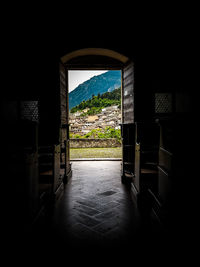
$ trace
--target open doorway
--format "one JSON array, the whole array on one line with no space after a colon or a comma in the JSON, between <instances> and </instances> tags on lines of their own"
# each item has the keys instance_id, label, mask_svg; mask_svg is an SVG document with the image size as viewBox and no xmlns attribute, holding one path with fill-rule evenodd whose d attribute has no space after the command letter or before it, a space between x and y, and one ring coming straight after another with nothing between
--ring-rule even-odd
<instances>
[{"instance_id":1,"label":"open doorway","mask_svg":"<svg viewBox=\"0 0 200 267\"><path fill-rule=\"evenodd\" d=\"M120 127L122 118L121 91L121 70L69 70L68 73L69 103L69 126L70 148L70 160L93 159L121 160L122 156L121 141L121 127Z\"/></svg>"},{"instance_id":2,"label":"open doorway","mask_svg":"<svg viewBox=\"0 0 200 267\"><path fill-rule=\"evenodd\" d=\"M60 124L60 132L61 156L61 164L65 170L65 176L69 177L71 172L70 151L70 143L69 106L69 71L84 71L88 70L103 71L121 71L121 132L122 162L121 175L124 182L124 178L132 182L134 171L134 148L135 140L134 133L135 135L134 126L134 107L135 109L134 100L134 64L129 58L115 51L102 48L86 48L84 49L77 50L67 54L61 58L60 67L60 113L61 117Z\"/></svg>"}]
</instances>

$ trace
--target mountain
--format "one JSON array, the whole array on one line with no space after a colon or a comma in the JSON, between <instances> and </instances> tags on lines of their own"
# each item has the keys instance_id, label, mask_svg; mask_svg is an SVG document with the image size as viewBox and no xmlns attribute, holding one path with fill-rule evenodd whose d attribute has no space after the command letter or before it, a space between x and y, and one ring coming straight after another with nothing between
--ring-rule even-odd
<instances>
[{"instance_id":1,"label":"mountain","mask_svg":"<svg viewBox=\"0 0 200 267\"><path fill-rule=\"evenodd\" d=\"M87 100L93 96L91 95L96 95L101 94L106 92L110 92L117 88L121 87L121 71L117 71L111 70L99 75L95 76L81 84L76 87L73 91L69 93L69 109L76 106L82 102L83 100Z\"/></svg>"},{"instance_id":2,"label":"mountain","mask_svg":"<svg viewBox=\"0 0 200 267\"><path fill-rule=\"evenodd\" d=\"M73 113L77 112L78 111L82 111L87 108L89 108L90 109L86 112L83 113L86 115L93 115L99 113L103 108L111 106L116 105L120 108L121 108L121 87L119 88L112 90L114 91L104 93L102 94L98 94L98 96L94 96L91 98L85 101L83 101L78 105L72 108L71 108L70 112Z\"/></svg>"}]
</instances>

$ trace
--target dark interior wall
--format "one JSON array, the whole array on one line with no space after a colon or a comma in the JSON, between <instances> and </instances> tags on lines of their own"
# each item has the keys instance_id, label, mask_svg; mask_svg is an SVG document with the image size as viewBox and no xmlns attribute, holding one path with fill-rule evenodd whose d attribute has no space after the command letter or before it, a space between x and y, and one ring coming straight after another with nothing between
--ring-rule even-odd
<instances>
[{"instance_id":1,"label":"dark interior wall","mask_svg":"<svg viewBox=\"0 0 200 267\"><path fill-rule=\"evenodd\" d=\"M151 116L153 111L149 99L152 98L152 90L156 90L154 84L161 84L158 90L162 90L163 86L167 81L172 85L171 79L177 80L181 80L183 76L181 69L186 72L185 66L184 41L184 36L180 28L177 34L175 25L167 25L147 24L143 25L140 21L136 26L128 16L125 24L117 20L115 27L111 25L105 20L98 24L94 23L95 27L92 31L90 21L75 25L67 17L65 23L53 23L49 21L45 23L45 19L36 21L31 24L29 19L27 22L27 29L22 25L19 27L12 25L8 50L6 54L7 62L7 79L10 89L3 92L9 99L13 98L20 99L30 99L39 98L41 114L40 120L47 124L44 128L53 134L52 142L57 139L57 134L52 124L57 123L57 116L60 112L56 103L58 99L58 92L56 89L58 86L58 65L60 57L74 50L89 47L99 47L111 49L123 54L128 57L134 62L136 97L138 105L136 110L136 119L141 120ZM139 105L142 99L144 105ZM45 135L41 139L45 139Z\"/></svg>"},{"instance_id":2,"label":"dark interior wall","mask_svg":"<svg viewBox=\"0 0 200 267\"><path fill-rule=\"evenodd\" d=\"M136 117L140 120L151 116L153 112L151 102L148 100L153 97L152 94L153 91L163 91L171 89L173 87L178 91L187 90L184 77L188 75L182 58L176 59L177 54L168 47L163 45L163 52L161 53L161 48L152 47L151 44L148 48L148 42L145 50L141 50L137 42L131 47L125 43L120 42L121 46L117 47L112 42L102 43L101 41L91 42L79 42L79 47L77 44L71 47L67 43L65 49L63 48L65 41L59 47L58 43L51 51L51 42L49 45L48 39L44 42L48 48L46 49L39 47L30 46L31 53L30 58L25 56L30 52L27 49L18 55L17 66L13 74L14 78L12 82L10 90L3 92L10 99L39 99L41 112L40 113L40 117L41 121L46 121L50 120L56 122L56 118L58 114L58 107L56 104L58 97L59 76L58 69L59 58L72 50L79 49L86 47L101 47L115 50L129 57L134 62L135 78L135 83L136 93L135 98L139 100L135 104L139 103L136 109ZM140 104L141 100L143 104Z\"/></svg>"}]
</instances>

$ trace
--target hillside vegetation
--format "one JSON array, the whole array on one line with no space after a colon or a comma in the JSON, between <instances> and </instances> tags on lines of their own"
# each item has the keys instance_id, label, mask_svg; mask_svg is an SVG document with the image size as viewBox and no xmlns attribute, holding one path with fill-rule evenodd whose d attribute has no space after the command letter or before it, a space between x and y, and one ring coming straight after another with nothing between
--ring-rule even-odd
<instances>
[{"instance_id":1,"label":"hillside vegetation","mask_svg":"<svg viewBox=\"0 0 200 267\"><path fill-rule=\"evenodd\" d=\"M72 113L74 113L78 111L83 111L83 110L88 108L89 110L86 112L82 114L82 116L91 115L97 114L97 113L101 112L102 109L109 106L116 105L120 108L121 108L121 87L110 92L102 93L104 94L99 94L96 96L93 95L92 98L89 99L85 101L83 101L78 105L74 107L69 111Z\"/></svg>"},{"instance_id":2,"label":"hillside vegetation","mask_svg":"<svg viewBox=\"0 0 200 267\"><path fill-rule=\"evenodd\" d=\"M85 138L92 138L96 139L103 138L116 138L120 143L121 141L121 130L119 129L115 129L111 127L108 126L104 129L99 129L101 128L93 129L88 133L82 136L80 134L76 134L70 133L70 139L76 138L74 139Z\"/></svg>"}]
</instances>

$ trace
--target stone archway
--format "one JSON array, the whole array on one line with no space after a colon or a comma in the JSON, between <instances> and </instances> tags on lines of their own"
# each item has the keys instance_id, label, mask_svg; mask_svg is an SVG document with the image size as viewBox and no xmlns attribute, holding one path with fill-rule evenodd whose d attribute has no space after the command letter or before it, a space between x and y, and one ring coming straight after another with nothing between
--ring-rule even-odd
<instances>
[{"instance_id":1,"label":"stone archway","mask_svg":"<svg viewBox=\"0 0 200 267\"><path fill-rule=\"evenodd\" d=\"M69 53L62 57L61 56L61 61L63 64L67 64L70 61L75 58L86 56L98 56L109 57L114 59L124 64L126 64L129 60L129 58L122 54L112 50L103 48L86 48L77 50L74 51Z\"/></svg>"}]
</instances>

